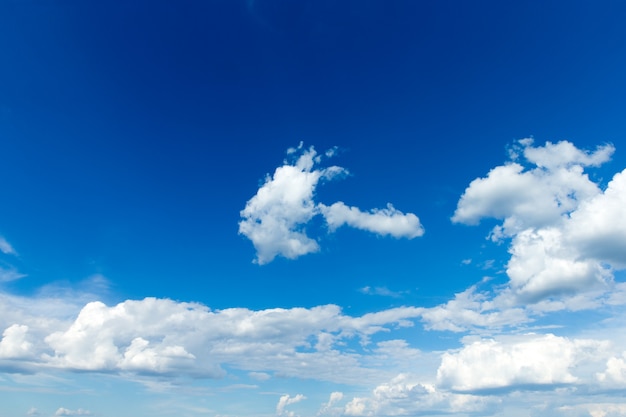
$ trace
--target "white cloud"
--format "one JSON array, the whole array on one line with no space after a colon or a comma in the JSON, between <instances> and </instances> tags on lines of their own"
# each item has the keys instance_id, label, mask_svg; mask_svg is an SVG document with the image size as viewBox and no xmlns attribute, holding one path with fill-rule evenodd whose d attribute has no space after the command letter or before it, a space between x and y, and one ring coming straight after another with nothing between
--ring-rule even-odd
<instances>
[{"instance_id":1,"label":"white cloud","mask_svg":"<svg viewBox=\"0 0 626 417\"><path fill-rule=\"evenodd\" d=\"M588 294L587 298L579 298L579 309L592 304L588 301L613 288L613 270L626 267L624 256L626 252L626 220L622 210L626 203L626 173L617 173L604 191L583 172L585 168L602 164L609 159L615 149L610 145L600 146L594 152L580 150L566 140L555 144L548 142L543 146L533 148L531 139L520 140L512 155L515 160L521 153L532 167L527 169L521 163L514 161L492 169L486 177L473 180L460 199L452 221L473 225L483 218L492 217L503 221L491 231L490 237L496 241L511 238L510 252L511 257L507 265L508 285L497 300L501 307L508 303L519 304L540 303L548 299L572 299L582 294ZM577 309L570 301L568 306Z\"/></svg>"},{"instance_id":2,"label":"white cloud","mask_svg":"<svg viewBox=\"0 0 626 417\"><path fill-rule=\"evenodd\" d=\"M388 288L384 286L380 287L365 286L359 289L359 292L369 295L374 295L398 298L408 293L408 291L393 291Z\"/></svg>"},{"instance_id":3,"label":"white cloud","mask_svg":"<svg viewBox=\"0 0 626 417\"><path fill-rule=\"evenodd\" d=\"M288 149L287 154L293 157L299 155L293 164L285 160L284 165L277 168L272 176L267 176L264 183L247 203L245 208L240 213L242 219L239 223L239 233L251 240L257 252L256 262L260 264L270 263L278 255L292 260L303 255L319 251L319 243L307 235L306 226L316 216L321 214L325 219L331 232L340 226L346 225L381 235L390 235L396 238L414 238L422 235L424 231L417 216L411 213L404 214L390 204L384 209L374 209L369 212L362 212L358 207L348 207L342 202L335 203L330 206L314 202L316 188L322 180L329 180L348 173L345 168L334 166L319 168L322 158L313 147L304 150L302 142L299 147ZM325 158L335 156L335 149L325 152Z\"/></svg>"},{"instance_id":4,"label":"white cloud","mask_svg":"<svg viewBox=\"0 0 626 417\"><path fill-rule=\"evenodd\" d=\"M3 331L3 336L0 342L0 358L21 358L30 356L31 352L32 344L25 339L28 331L28 326L14 324Z\"/></svg>"},{"instance_id":5,"label":"white cloud","mask_svg":"<svg viewBox=\"0 0 626 417\"><path fill-rule=\"evenodd\" d=\"M0 252L10 255L17 255L17 253L12 246L4 237L0 236Z\"/></svg>"},{"instance_id":6,"label":"white cloud","mask_svg":"<svg viewBox=\"0 0 626 417\"><path fill-rule=\"evenodd\" d=\"M108 306L101 302L90 302L66 321L39 315L36 304L34 314L26 303L22 306L9 297L14 313L0 319L8 320L0 346L0 369L23 369L33 371L53 368L57 369L125 374L206 377L219 377L225 374L222 366L250 372L250 377L262 380L270 376L308 378L343 383L361 383L391 372L363 359L373 354L366 350L371 335L413 325L423 310L413 307L402 307L354 317L343 314L338 306L332 305L304 308L253 310L238 308L213 311L200 304L177 302L165 299L128 300L113 306ZM346 350L342 347L350 340L360 341L364 351ZM373 355L388 356L390 351L381 351ZM74 314L72 304L63 315Z\"/></svg>"},{"instance_id":7,"label":"white cloud","mask_svg":"<svg viewBox=\"0 0 626 417\"><path fill-rule=\"evenodd\" d=\"M307 236L303 228L317 213L317 209L313 199L316 186L322 178L329 179L345 171L339 167L331 167L323 169L314 169L315 164L321 160L312 147L303 152L293 165L288 163L276 169L272 178L268 177L263 185L247 203L245 208L241 212L242 220L239 224L239 232L249 238L253 243L257 252L257 263L262 264L270 262L278 255L293 259L305 254L318 251L320 246L315 241Z\"/></svg>"},{"instance_id":8,"label":"white cloud","mask_svg":"<svg viewBox=\"0 0 626 417\"><path fill-rule=\"evenodd\" d=\"M362 212L358 207L348 207L342 202L336 202L330 206L320 205L320 209L331 231L333 231L344 225L382 235L390 235L396 238L405 238L412 239L423 235L424 231L417 216L411 213L404 214L389 204L386 209L374 209L369 212Z\"/></svg>"},{"instance_id":9,"label":"white cloud","mask_svg":"<svg viewBox=\"0 0 626 417\"><path fill-rule=\"evenodd\" d=\"M373 390L371 397L355 397L346 404L344 411L345 415L352 416L383 416L406 415L423 415L447 413L474 413L485 410L495 399L467 394L460 394L441 391L433 384L420 382L414 377L408 374L399 374L390 381L379 385Z\"/></svg>"},{"instance_id":10,"label":"white cloud","mask_svg":"<svg viewBox=\"0 0 626 417\"><path fill-rule=\"evenodd\" d=\"M295 415L294 411L289 411L285 409L286 406L297 403L307 398L303 394L298 394L293 397L287 394L281 396L276 407L276 416L294 417Z\"/></svg>"},{"instance_id":11,"label":"white cloud","mask_svg":"<svg viewBox=\"0 0 626 417\"><path fill-rule=\"evenodd\" d=\"M580 380L572 373L572 368L581 360L590 355L594 355L607 347L607 343L593 340L580 339L572 340L550 334L544 335L530 334L501 340L481 339L465 346L456 353L444 353L441 364L437 372L438 385L457 391L468 392L497 389L560 384L571 384Z\"/></svg>"},{"instance_id":12,"label":"white cloud","mask_svg":"<svg viewBox=\"0 0 626 417\"><path fill-rule=\"evenodd\" d=\"M333 416L342 414L343 408L337 405L344 397L344 393L336 391L331 393L328 402L323 404L322 405L317 415L320 416L325 415L329 415Z\"/></svg>"},{"instance_id":13,"label":"white cloud","mask_svg":"<svg viewBox=\"0 0 626 417\"><path fill-rule=\"evenodd\" d=\"M626 386L626 351L624 351L620 357L614 356L609 358L606 363L606 370L603 372L597 374L598 380L609 385Z\"/></svg>"},{"instance_id":14,"label":"white cloud","mask_svg":"<svg viewBox=\"0 0 626 417\"><path fill-rule=\"evenodd\" d=\"M13 268L8 269L0 267L0 282L8 282L16 280L25 277L26 275L19 272Z\"/></svg>"},{"instance_id":15,"label":"white cloud","mask_svg":"<svg viewBox=\"0 0 626 417\"><path fill-rule=\"evenodd\" d=\"M30 416L36 416L41 415L41 414L37 408L33 407L32 407L27 411L27 415Z\"/></svg>"},{"instance_id":16,"label":"white cloud","mask_svg":"<svg viewBox=\"0 0 626 417\"><path fill-rule=\"evenodd\" d=\"M93 414L88 410L81 409L73 410L69 409L61 407L55 412L54 416L90 416Z\"/></svg>"}]
</instances>

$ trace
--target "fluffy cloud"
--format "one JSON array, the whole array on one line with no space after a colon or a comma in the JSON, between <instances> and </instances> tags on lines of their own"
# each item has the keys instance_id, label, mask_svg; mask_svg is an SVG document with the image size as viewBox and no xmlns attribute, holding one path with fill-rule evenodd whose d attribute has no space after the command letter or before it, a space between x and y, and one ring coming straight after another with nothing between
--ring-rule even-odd
<instances>
[{"instance_id":1,"label":"fluffy cloud","mask_svg":"<svg viewBox=\"0 0 626 417\"><path fill-rule=\"evenodd\" d=\"M594 152L581 150L566 141L534 147L531 139L524 139L511 151L512 161L491 170L486 177L473 180L460 199L452 220L459 223L474 224L485 218L491 217L503 221L489 234L494 241L511 238L510 253L511 257L507 265L509 284L499 301L504 304L504 299L517 304L538 303L543 300L575 296L582 293L589 293L593 297L613 287L613 269L626 267L623 259L626 252L626 221L622 211L626 203L626 172L617 173L604 191L583 171L589 167L599 166L610 158L615 149L610 145L600 146ZM517 161L522 155L531 168L527 168Z\"/></svg>"},{"instance_id":2,"label":"fluffy cloud","mask_svg":"<svg viewBox=\"0 0 626 417\"><path fill-rule=\"evenodd\" d=\"M303 400L307 398L303 394L298 394L293 397L286 395L281 396L278 403L276 407L276 416L294 417L295 413L292 411L288 411L284 408L290 404L294 404Z\"/></svg>"},{"instance_id":3,"label":"fluffy cloud","mask_svg":"<svg viewBox=\"0 0 626 417\"><path fill-rule=\"evenodd\" d=\"M578 362L601 351L607 347L606 343L593 340L572 340L550 334L544 335L531 334L503 340L481 339L465 346L456 353L444 353L441 364L437 372L438 385L457 391L470 392L498 389L510 389L576 383L579 379L570 372Z\"/></svg>"},{"instance_id":4,"label":"fluffy cloud","mask_svg":"<svg viewBox=\"0 0 626 417\"><path fill-rule=\"evenodd\" d=\"M364 365L361 353L336 348L355 338L366 346L373 334L411 325L423 310L412 307L401 307L355 317L345 315L338 306L332 305L305 308L254 310L235 308L213 311L197 303L181 303L166 299L147 298L143 300L128 300L113 306L98 302L87 303L74 317L66 321L50 320L36 316L28 316L28 309L7 318L21 321L6 325L0 345L0 367L7 370L26 369L30 370L55 368L69 370L121 373L218 377L224 375L222 365L250 372L257 379L267 379L270 373L280 376L292 376L346 383L360 383L387 371ZM17 302L8 296L7 301L15 307Z\"/></svg>"},{"instance_id":5,"label":"fluffy cloud","mask_svg":"<svg viewBox=\"0 0 626 417\"><path fill-rule=\"evenodd\" d=\"M417 216L411 213L405 214L397 210L390 204L384 209L375 209L365 213L356 207L349 207L340 201L331 205L317 204L314 200L316 188L322 180L329 180L348 173L347 169L336 166L319 168L322 158L313 147L304 150L302 144L296 149L292 148L287 151L292 157L299 154L294 163L285 161L284 165L277 168L272 176L268 176L255 195L246 204L240 214L242 218L239 224L239 233L251 240L257 252L256 262L260 264L269 263L278 255L291 259L320 250L317 241L307 235L305 227L316 215L323 215L331 232L340 226L345 225L383 235L390 235L397 238L414 238L423 234L423 229ZM323 155L329 157L334 156L334 149Z\"/></svg>"},{"instance_id":6,"label":"fluffy cloud","mask_svg":"<svg viewBox=\"0 0 626 417\"><path fill-rule=\"evenodd\" d=\"M390 204L384 209L375 209L368 213L362 211L356 207L348 207L342 202L336 202L330 206L320 205L320 209L328 224L330 230L335 230L343 225L347 225L354 228L371 232L381 235L390 235L396 238L407 238L411 239L423 235L424 231L417 216L411 213L405 214L396 209Z\"/></svg>"},{"instance_id":7,"label":"fluffy cloud","mask_svg":"<svg viewBox=\"0 0 626 417\"><path fill-rule=\"evenodd\" d=\"M21 358L30 356L32 344L25 339L28 331L28 326L14 324L6 329L3 333L3 337L0 341L0 358Z\"/></svg>"},{"instance_id":8,"label":"fluffy cloud","mask_svg":"<svg viewBox=\"0 0 626 417\"><path fill-rule=\"evenodd\" d=\"M409 374L399 374L390 381L379 385L373 390L371 397L356 397L347 403L343 413L348 416L380 416L403 415L423 415L447 413L473 413L484 410L494 400L488 397L482 397L473 395L452 393L438 390L435 385L427 383L421 383Z\"/></svg>"},{"instance_id":9,"label":"fluffy cloud","mask_svg":"<svg viewBox=\"0 0 626 417\"><path fill-rule=\"evenodd\" d=\"M626 386L626 351L624 351L621 357L611 357L607 360L606 367L605 371L597 374L598 380L609 385Z\"/></svg>"}]
</instances>

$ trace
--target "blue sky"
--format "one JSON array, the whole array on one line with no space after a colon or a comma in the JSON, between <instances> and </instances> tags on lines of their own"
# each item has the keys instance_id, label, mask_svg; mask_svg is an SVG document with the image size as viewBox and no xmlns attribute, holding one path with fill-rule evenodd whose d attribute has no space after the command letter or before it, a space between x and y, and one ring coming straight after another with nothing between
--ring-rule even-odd
<instances>
[{"instance_id":1,"label":"blue sky","mask_svg":"<svg viewBox=\"0 0 626 417\"><path fill-rule=\"evenodd\" d=\"M625 416L626 362L626 126L626 6L621 2L478 2L225 0L112 4L74 1L0 1L0 178L0 417L27 416L414 416Z\"/></svg>"}]
</instances>

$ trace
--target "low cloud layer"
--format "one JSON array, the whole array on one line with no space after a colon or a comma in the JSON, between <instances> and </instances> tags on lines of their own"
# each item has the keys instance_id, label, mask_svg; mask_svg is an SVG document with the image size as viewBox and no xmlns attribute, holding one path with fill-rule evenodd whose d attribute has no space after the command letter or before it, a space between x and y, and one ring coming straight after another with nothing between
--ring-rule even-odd
<instances>
[{"instance_id":1,"label":"low cloud layer","mask_svg":"<svg viewBox=\"0 0 626 417\"><path fill-rule=\"evenodd\" d=\"M324 218L331 232L344 225L383 236L387 235L397 238L406 238L411 239L422 235L424 230L417 216L411 213L406 214L396 209L390 203L385 209L373 209L365 213L357 207L349 207L340 201L328 206L315 202L315 190L320 183L344 176L349 172L340 166L320 167L322 160L334 156L334 149L319 156L313 147L305 149L301 143L298 148L292 148L287 152L290 158L296 157L294 162L285 161L284 165L277 168L272 176L268 175L263 184L241 212L242 219L239 224L239 233L251 240L257 252L255 261L260 264L270 263L278 255L292 260L303 255L319 251L319 243L307 235L306 227L315 216L320 215Z\"/></svg>"}]
</instances>

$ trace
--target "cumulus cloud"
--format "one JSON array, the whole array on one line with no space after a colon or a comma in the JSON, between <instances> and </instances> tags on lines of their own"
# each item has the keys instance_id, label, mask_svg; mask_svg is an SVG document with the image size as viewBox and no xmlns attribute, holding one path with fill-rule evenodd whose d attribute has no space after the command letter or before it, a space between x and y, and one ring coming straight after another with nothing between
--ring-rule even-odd
<instances>
[{"instance_id":1,"label":"cumulus cloud","mask_svg":"<svg viewBox=\"0 0 626 417\"><path fill-rule=\"evenodd\" d=\"M28 326L14 324L3 331L3 336L0 342L0 358L21 358L30 356L32 344L26 340L28 330Z\"/></svg>"},{"instance_id":2,"label":"cumulus cloud","mask_svg":"<svg viewBox=\"0 0 626 417\"><path fill-rule=\"evenodd\" d=\"M620 357L614 356L609 358L606 363L606 370L597 374L598 381L611 385L626 386L626 351L624 351Z\"/></svg>"},{"instance_id":3,"label":"cumulus cloud","mask_svg":"<svg viewBox=\"0 0 626 417\"><path fill-rule=\"evenodd\" d=\"M285 161L283 165L277 168L272 176L267 176L264 183L240 213L242 219L239 223L239 233L251 240L256 250L256 262L260 264L269 263L279 255L292 260L306 254L319 251L319 243L307 235L306 226L316 215L322 215L327 223L330 232L344 225L382 235L388 235L398 238L414 238L422 235L424 231L417 216L411 213L404 214L390 204L384 209L374 209L366 213L355 207L349 207L340 201L328 206L314 202L316 188L320 182L330 180L348 173L346 169L338 166L320 167L323 157L328 158L334 156L335 150L328 151L323 155L318 155L313 147L304 150L302 142L298 148L291 148L286 152L291 158L298 156L293 162Z\"/></svg>"},{"instance_id":4,"label":"cumulus cloud","mask_svg":"<svg viewBox=\"0 0 626 417\"><path fill-rule=\"evenodd\" d=\"M298 394L293 397L287 394L281 396L276 407L276 416L294 417L295 415L294 411L289 411L285 409L286 406L297 403L307 398L303 394Z\"/></svg>"},{"instance_id":5,"label":"cumulus cloud","mask_svg":"<svg viewBox=\"0 0 626 417\"><path fill-rule=\"evenodd\" d=\"M326 415L338 415L342 414L343 408L337 405L344 397L344 393L337 391L331 393L328 402L323 404L322 405L318 413L319 416Z\"/></svg>"},{"instance_id":6,"label":"cumulus cloud","mask_svg":"<svg viewBox=\"0 0 626 417\"><path fill-rule=\"evenodd\" d=\"M544 335L530 334L503 340L480 339L465 346L457 352L445 352L441 364L437 372L437 380L439 385L456 391L473 392L506 388L510 389L576 383L579 379L571 373L574 365L584 358L598 353L607 347L607 343L593 340L580 339L572 340L550 334Z\"/></svg>"},{"instance_id":7,"label":"cumulus cloud","mask_svg":"<svg viewBox=\"0 0 626 417\"><path fill-rule=\"evenodd\" d=\"M354 317L345 315L336 304L306 308L253 310L237 308L214 311L200 304L176 302L168 299L147 298L142 300L128 300L113 306L108 306L101 302L88 302L75 316L64 320L48 319L30 312L27 305L21 306L8 296L6 301L25 311L0 318L15 322L6 325L0 345L0 369L37 371L54 368L68 370L143 375L186 376L214 378L224 376L223 366L249 372L251 377L262 380L270 376L311 378L342 383L360 383L388 371L364 365L361 353L340 348L349 340L359 340L365 347L374 334L412 325L422 310L414 307L400 307ZM66 315L73 313L71 304Z\"/></svg>"},{"instance_id":8,"label":"cumulus cloud","mask_svg":"<svg viewBox=\"0 0 626 417\"><path fill-rule=\"evenodd\" d=\"M328 224L329 228L333 231L342 226L347 225L354 228L371 232L381 235L390 235L396 238L407 238L411 239L423 235L424 231L417 216L411 213L405 214L395 208L390 204L384 209L374 209L369 212L362 212L358 207L348 207L342 202L336 202L330 206L320 205L320 209Z\"/></svg>"},{"instance_id":9,"label":"cumulus cloud","mask_svg":"<svg viewBox=\"0 0 626 417\"><path fill-rule=\"evenodd\" d=\"M344 414L348 416L378 416L401 415L423 415L447 413L474 413L485 410L494 399L487 397L441 391L433 384L420 382L413 376L409 374L399 374L388 382L377 386L369 397L355 397L347 403L344 409Z\"/></svg>"},{"instance_id":10,"label":"cumulus cloud","mask_svg":"<svg viewBox=\"0 0 626 417\"><path fill-rule=\"evenodd\" d=\"M512 239L509 251L511 255L506 271L510 282L500 301L508 297L509 301L520 304L539 303L544 300L575 296L582 293L597 294L611 289L613 285L613 270L626 267L626 221L622 211L626 203L626 171L617 174L604 190L585 173L586 168L599 166L608 160L614 151L613 145L598 146L594 151L581 150L566 141L535 147L531 139L525 139L518 142L511 153L512 160L491 170L486 177L472 181L460 199L451 221L466 224L475 224L484 218L493 218L503 221L492 229L490 236L493 241Z\"/></svg>"}]
</instances>

